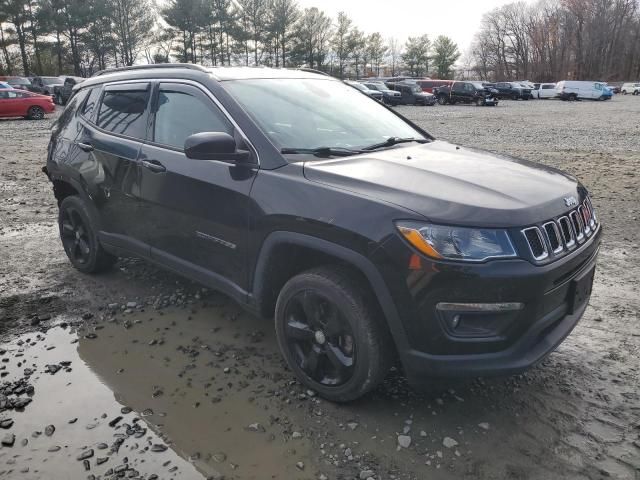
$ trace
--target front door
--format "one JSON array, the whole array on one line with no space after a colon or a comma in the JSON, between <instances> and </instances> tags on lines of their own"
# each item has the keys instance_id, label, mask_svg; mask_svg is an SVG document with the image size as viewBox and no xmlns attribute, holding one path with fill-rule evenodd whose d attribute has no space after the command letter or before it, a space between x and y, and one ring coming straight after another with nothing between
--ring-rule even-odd
<instances>
[{"instance_id":1,"label":"front door","mask_svg":"<svg viewBox=\"0 0 640 480\"><path fill-rule=\"evenodd\" d=\"M152 246L152 256L179 271L185 270L196 271L219 279L228 279L234 284L245 287L247 282L245 259L247 257L249 194L257 169L221 161L188 159L184 153L184 142L190 135L201 132L225 132L235 136L238 142L242 143L239 134L226 116L207 93L194 85L183 83L159 83L154 96L154 116L151 129L150 142L143 147L140 158L141 184L141 200L145 211L144 220L148 243Z\"/></svg>"}]
</instances>

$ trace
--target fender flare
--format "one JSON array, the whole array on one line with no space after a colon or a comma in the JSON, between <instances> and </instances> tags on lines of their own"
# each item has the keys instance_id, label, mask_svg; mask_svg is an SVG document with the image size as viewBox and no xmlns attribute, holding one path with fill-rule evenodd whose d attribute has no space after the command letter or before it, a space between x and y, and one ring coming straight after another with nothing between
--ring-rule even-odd
<instances>
[{"instance_id":1,"label":"fender flare","mask_svg":"<svg viewBox=\"0 0 640 480\"><path fill-rule=\"evenodd\" d=\"M269 259L275 248L284 244L291 244L312 249L337 258L352 266L361 272L368 281L379 303L387 325L393 337L398 352L401 357L403 353L409 351L408 340L397 309L389 290L382 276L371 260L356 251L330 241L296 232L284 231L275 231L268 235L263 243L257 258L252 284L251 295L258 309L265 289L264 280L266 276Z\"/></svg>"},{"instance_id":2,"label":"fender flare","mask_svg":"<svg viewBox=\"0 0 640 480\"><path fill-rule=\"evenodd\" d=\"M92 220L97 222L96 227L99 231L102 227L101 217L90 194L87 192L86 185L80 180L63 175L50 172L47 166L46 169L45 173L51 182L59 181L64 182L69 184L78 192L78 196L84 201L87 208L93 217Z\"/></svg>"}]
</instances>

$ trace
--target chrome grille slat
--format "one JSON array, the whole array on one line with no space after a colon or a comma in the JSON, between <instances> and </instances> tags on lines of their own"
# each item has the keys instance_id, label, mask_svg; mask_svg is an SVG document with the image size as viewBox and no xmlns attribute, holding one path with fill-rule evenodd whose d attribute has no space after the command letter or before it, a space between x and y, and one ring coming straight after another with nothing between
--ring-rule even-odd
<instances>
[{"instance_id":1,"label":"chrome grille slat","mask_svg":"<svg viewBox=\"0 0 640 480\"><path fill-rule=\"evenodd\" d=\"M533 257L536 261L541 261L551 256L558 257L575 248L579 244L583 243L596 232L598 223L596 215L590 199L587 197L580 205L561 217L544 222L541 227L533 226L521 230L524 236Z\"/></svg>"}]
</instances>

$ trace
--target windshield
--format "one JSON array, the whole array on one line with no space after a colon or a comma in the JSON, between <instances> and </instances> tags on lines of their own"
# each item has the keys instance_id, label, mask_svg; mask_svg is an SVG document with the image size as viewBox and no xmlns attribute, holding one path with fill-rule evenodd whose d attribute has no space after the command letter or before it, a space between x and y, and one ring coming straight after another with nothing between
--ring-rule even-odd
<instances>
[{"instance_id":1,"label":"windshield","mask_svg":"<svg viewBox=\"0 0 640 480\"><path fill-rule=\"evenodd\" d=\"M380 142L385 142L389 137L425 139L421 133L376 101L337 81L321 79L254 79L228 81L224 82L224 86L254 120L277 148L311 149L321 147L335 147L356 149Z\"/></svg>"},{"instance_id":2,"label":"windshield","mask_svg":"<svg viewBox=\"0 0 640 480\"><path fill-rule=\"evenodd\" d=\"M481 89L481 90L485 88L485 87L482 82L471 82L473 86L477 89Z\"/></svg>"}]
</instances>

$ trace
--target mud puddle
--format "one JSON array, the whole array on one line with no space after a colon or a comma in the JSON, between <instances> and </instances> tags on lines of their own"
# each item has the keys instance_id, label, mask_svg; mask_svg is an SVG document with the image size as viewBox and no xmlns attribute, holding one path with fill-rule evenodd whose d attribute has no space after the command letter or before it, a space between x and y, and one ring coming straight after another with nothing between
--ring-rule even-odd
<instances>
[{"instance_id":1,"label":"mud puddle","mask_svg":"<svg viewBox=\"0 0 640 480\"><path fill-rule=\"evenodd\" d=\"M304 479L317 477L317 470L311 463L311 442L303 433L304 411L280 411L275 382L283 382L282 367L273 339L263 340L267 334L253 328L266 324L249 316L238 321L238 313L208 308L200 311L177 309L149 313L136 309L129 314L110 312L73 332L57 326L44 333L32 333L18 337L1 348L7 352L1 357L5 383L24 378L35 389L30 402L22 411L7 410L0 414L0 420L11 419L15 423L0 435L15 435L15 444L0 449L0 478L85 478L90 474L109 479L109 470L127 464L144 478L181 478ZM79 456L93 448L87 472ZM119 437L125 439L117 452L110 450ZM55 425L55 432L49 437L45 432L46 425ZM34 371L25 377L25 369Z\"/></svg>"},{"instance_id":2,"label":"mud puddle","mask_svg":"<svg viewBox=\"0 0 640 480\"><path fill-rule=\"evenodd\" d=\"M109 387L102 383L90 366L79 358L77 350L77 337L66 329L55 327L45 334L33 333L21 336L2 346L2 390L4 395L0 397L0 406L5 407L21 399L18 403L27 403L21 408L3 410L0 416L2 446L0 450L0 477L27 479L79 479L94 474L108 479L122 470L136 478L152 479L154 474L161 478L201 479L202 475L187 461L166 447L166 443L141 420L138 414L117 401Z\"/></svg>"},{"instance_id":3,"label":"mud puddle","mask_svg":"<svg viewBox=\"0 0 640 480\"><path fill-rule=\"evenodd\" d=\"M171 440L173 447L181 456L192 459L199 470L208 475L219 472L227 478L257 479L272 478L314 478L310 461L310 443L299 430L305 414L281 409L274 400L278 395L276 382L291 378L282 374L283 367L268 323L239 312L233 306L227 310L211 307L197 310L192 308L144 312L137 310L129 314L116 314L103 323L80 330L79 355L114 393L119 400L133 408L159 433Z\"/></svg>"}]
</instances>

